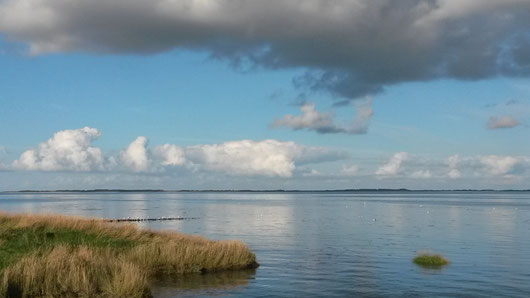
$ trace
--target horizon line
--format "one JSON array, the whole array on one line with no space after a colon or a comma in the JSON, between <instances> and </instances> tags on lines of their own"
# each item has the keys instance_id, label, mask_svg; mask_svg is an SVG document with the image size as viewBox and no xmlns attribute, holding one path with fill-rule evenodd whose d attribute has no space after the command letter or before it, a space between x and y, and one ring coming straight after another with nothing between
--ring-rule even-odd
<instances>
[{"instance_id":1,"label":"horizon line","mask_svg":"<svg viewBox=\"0 0 530 298\"><path fill-rule=\"evenodd\" d=\"M295 189L213 189L181 189L177 190L159 189L104 189L67 189L45 190L34 190L30 189L16 190L0 191L0 193L78 193L113 192L256 192L260 193L283 192L459 192L489 192L530 192L530 189L419 189L397 188L367 188L345 189L315 189L311 190Z\"/></svg>"}]
</instances>

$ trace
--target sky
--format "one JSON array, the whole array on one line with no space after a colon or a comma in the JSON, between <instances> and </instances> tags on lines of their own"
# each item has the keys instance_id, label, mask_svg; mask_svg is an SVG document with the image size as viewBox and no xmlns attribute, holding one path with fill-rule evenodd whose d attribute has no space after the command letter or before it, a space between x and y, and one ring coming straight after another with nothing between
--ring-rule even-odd
<instances>
[{"instance_id":1,"label":"sky","mask_svg":"<svg viewBox=\"0 0 530 298\"><path fill-rule=\"evenodd\" d=\"M136 189L328 189L373 188L448 189L530 189L530 0L273 0L263 1L237 0L0 0L0 190L125 188Z\"/></svg>"}]
</instances>

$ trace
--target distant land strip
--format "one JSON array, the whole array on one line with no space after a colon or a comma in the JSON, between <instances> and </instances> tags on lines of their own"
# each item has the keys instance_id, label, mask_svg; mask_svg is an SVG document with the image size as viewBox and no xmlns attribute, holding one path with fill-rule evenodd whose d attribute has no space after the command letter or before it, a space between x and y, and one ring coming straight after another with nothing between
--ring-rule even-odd
<instances>
[{"instance_id":1,"label":"distant land strip","mask_svg":"<svg viewBox=\"0 0 530 298\"><path fill-rule=\"evenodd\" d=\"M210 193L214 192L223 193L276 193L280 192L285 193L315 193L360 192L530 192L530 189L411 189L401 188L397 189L377 188L372 189L370 188L364 189L337 189L315 190L286 190L282 189L270 190L253 190L247 189L221 190L217 189L205 190L174 190L152 189L100 189L78 190L74 189L56 190L27 190L5 191L0 191L0 193L106 193L110 192L119 193L153 193L157 192L164 193Z\"/></svg>"}]
</instances>

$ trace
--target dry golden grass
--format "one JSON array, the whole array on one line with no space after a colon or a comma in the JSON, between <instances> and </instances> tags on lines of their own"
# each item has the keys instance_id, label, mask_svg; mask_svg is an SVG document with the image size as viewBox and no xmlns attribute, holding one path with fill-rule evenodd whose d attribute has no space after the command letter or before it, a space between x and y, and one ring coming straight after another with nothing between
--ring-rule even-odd
<instances>
[{"instance_id":1,"label":"dry golden grass","mask_svg":"<svg viewBox=\"0 0 530 298\"><path fill-rule=\"evenodd\" d=\"M75 247L59 245L45 252L36 252L24 257L19 261L3 271L2 287L7 296L38 297L52 296L57 297L93 297L98 296L121 297L137 297L148 296L149 291L147 274L141 270L139 266L106 250L95 251L85 246Z\"/></svg>"},{"instance_id":2,"label":"dry golden grass","mask_svg":"<svg viewBox=\"0 0 530 298\"><path fill-rule=\"evenodd\" d=\"M82 297L140 297L149 296L149 280L164 276L177 276L185 273L243 269L257 267L255 255L240 241L211 241L199 236L193 236L172 232L157 232L139 229L135 225L126 223L110 223L102 220L78 218L54 215L18 215L0 214L0 252L7 258L11 258L3 270L0 288L0 296L42 297L47 296L67 297L71 296ZM35 248L21 256L14 248L27 244Z\"/></svg>"}]
</instances>

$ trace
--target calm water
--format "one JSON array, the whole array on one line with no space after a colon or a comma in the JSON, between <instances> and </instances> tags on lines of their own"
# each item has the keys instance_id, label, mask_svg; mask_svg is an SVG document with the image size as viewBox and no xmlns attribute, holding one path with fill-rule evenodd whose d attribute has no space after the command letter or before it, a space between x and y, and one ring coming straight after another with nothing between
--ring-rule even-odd
<instances>
[{"instance_id":1,"label":"calm water","mask_svg":"<svg viewBox=\"0 0 530 298\"><path fill-rule=\"evenodd\" d=\"M190 275L175 281L161 282L154 294L158 297L197 295L270 296L446 296L515 296L530 297L530 193L457 193L416 193L403 192L399 193L295 193L103 193L79 194L0 194L0 209L5 211L55 213L111 218L176 216L199 217L195 220L150 223L143 225L156 229L167 229L202 235L214 239L240 239L247 243L256 254L261 265L257 270L201 275ZM441 270L425 270L414 265L411 260L419 250L443 253L452 263Z\"/></svg>"}]
</instances>

